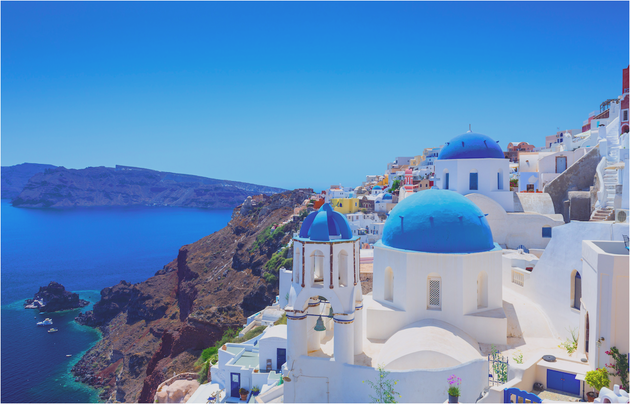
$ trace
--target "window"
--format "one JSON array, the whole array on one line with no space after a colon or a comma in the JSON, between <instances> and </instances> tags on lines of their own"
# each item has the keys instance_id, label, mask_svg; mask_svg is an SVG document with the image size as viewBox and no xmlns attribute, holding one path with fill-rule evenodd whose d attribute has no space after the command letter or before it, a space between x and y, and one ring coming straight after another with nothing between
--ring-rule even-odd
<instances>
[{"instance_id":1,"label":"window","mask_svg":"<svg viewBox=\"0 0 630 404\"><path fill-rule=\"evenodd\" d=\"M301 269L302 267L301 252L298 246L299 245L295 245L295 252L294 271L293 269L294 277L294 282L298 284L300 283Z\"/></svg>"},{"instance_id":2,"label":"window","mask_svg":"<svg viewBox=\"0 0 630 404\"><path fill-rule=\"evenodd\" d=\"M552 231L550 226L546 226L542 228L542 237L545 238L551 238L552 236Z\"/></svg>"},{"instance_id":3,"label":"window","mask_svg":"<svg viewBox=\"0 0 630 404\"><path fill-rule=\"evenodd\" d=\"M479 273L477 281L477 309L484 308L488 308L488 277L486 272L483 271Z\"/></svg>"},{"instance_id":4,"label":"window","mask_svg":"<svg viewBox=\"0 0 630 404\"><path fill-rule=\"evenodd\" d=\"M311 268L313 271L313 279L314 283L319 282L323 282L324 278L324 268L323 270L324 262L324 255L321 251L317 250L312 253L311 258L312 265Z\"/></svg>"},{"instance_id":5,"label":"window","mask_svg":"<svg viewBox=\"0 0 630 404\"><path fill-rule=\"evenodd\" d=\"M427 305L429 309L441 309L441 278L438 276L429 276L428 281L428 301Z\"/></svg>"},{"instance_id":6,"label":"window","mask_svg":"<svg viewBox=\"0 0 630 404\"><path fill-rule=\"evenodd\" d=\"M348 285L348 254L342 250L338 255L338 281L340 287L344 287Z\"/></svg>"},{"instance_id":7,"label":"window","mask_svg":"<svg viewBox=\"0 0 630 404\"><path fill-rule=\"evenodd\" d=\"M581 290L581 277L580 273L574 270L572 276L572 299L571 306L575 309L580 310Z\"/></svg>"},{"instance_id":8,"label":"window","mask_svg":"<svg viewBox=\"0 0 630 404\"><path fill-rule=\"evenodd\" d=\"M629 117L629 111L630 110L626 109L622 111L622 121L628 121Z\"/></svg>"},{"instance_id":9,"label":"window","mask_svg":"<svg viewBox=\"0 0 630 404\"><path fill-rule=\"evenodd\" d=\"M446 171L445 176L444 189L449 189L449 173L447 172Z\"/></svg>"},{"instance_id":10,"label":"window","mask_svg":"<svg viewBox=\"0 0 630 404\"><path fill-rule=\"evenodd\" d=\"M478 173L476 172L471 172L470 175L470 184L469 189L472 190L478 190Z\"/></svg>"},{"instance_id":11,"label":"window","mask_svg":"<svg viewBox=\"0 0 630 404\"><path fill-rule=\"evenodd\" d=\"M393 271L391 267L387 267L385 271L384 294L384 299L388 301L393 302L393 287L394 283L393 280L394 280Z\"/></svg>"},{"instance_id":12,"label":"window","mask_svg":"<svg viewBox=\"0 0 630 404\"><path fill-rule=\"evenodd\" d=\"M503 188L503 175L502 170L499 170L497 174L497 188L498 190L502 190Z\"/></svg>"}]
</instances>

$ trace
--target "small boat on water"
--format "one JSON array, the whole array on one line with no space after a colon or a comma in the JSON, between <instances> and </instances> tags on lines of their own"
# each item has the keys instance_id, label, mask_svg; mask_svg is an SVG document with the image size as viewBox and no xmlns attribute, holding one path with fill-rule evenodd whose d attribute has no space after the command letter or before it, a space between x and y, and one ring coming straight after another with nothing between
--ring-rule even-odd
<instances>
[{"instance_id":1,"label":"small boat on water","mask_svg":"<svg viewBox=\"0 0 630 404\"><path fill-rule=\"evenodd\" d=\"M66 354L66 357L70 357L73 355L69 354Z\"/></svg>"},{"instance_id":2,"label":"small boat on water","mask_svg":"<svg viewBox=\"0 0 630 404\"><path fill-rule=\"evenodd\" d=\"M58 332L58 329L54 328L52 328L48 330L48 333L53 333Z\"/></svg>"},{"instance_id":3,"label":"small boat on water","mask_svg":"<svg viewBox=\"0 0 630 404\"><path fill-rule=\"evenodd\" d=\"M51 325L53 324L52 319L48 318L45 319L45 320L38 322L37 321L37 326L46 326Z\"/></svg>"}]
</instances>

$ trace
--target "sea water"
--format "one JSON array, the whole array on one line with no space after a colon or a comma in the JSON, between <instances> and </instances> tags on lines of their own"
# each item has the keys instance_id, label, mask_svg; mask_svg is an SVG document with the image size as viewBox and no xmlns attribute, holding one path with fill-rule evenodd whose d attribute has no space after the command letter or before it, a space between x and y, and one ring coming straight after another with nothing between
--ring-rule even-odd
<instances>
[{"instance_id":1,"label":"sea water","mask_svg":"<svg viewBox=\"0 0 630 404\"><path fill-rule=\"evenodd\" d=\"M144 281L176 257L181 246L191 243L224 227L229 221L232 211L157 207L42 209L15 208L5 199L1 203L1 385L0 402L94 402L98 400L97 391L75 381L69 370L100 337L99 332L89 327L77 325L73 320L79 313L90 309L91 305L82 309L39 315L37 310L23 310L24 299L33 297L40 287L54 281L61 283L68 291L78 292L81 298L94 303L100 298L100 290L123 280L134 283ZM47 317L52 319L58 333L47 333L48 327L37 327L36 323Z\"/></svg>"}]
</instances>

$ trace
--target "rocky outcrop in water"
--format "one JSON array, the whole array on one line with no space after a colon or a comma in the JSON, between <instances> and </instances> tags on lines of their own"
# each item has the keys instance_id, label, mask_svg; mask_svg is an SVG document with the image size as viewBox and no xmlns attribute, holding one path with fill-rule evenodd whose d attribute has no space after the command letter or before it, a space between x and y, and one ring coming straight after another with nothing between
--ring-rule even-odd
<instances>
[{"instance_id":1,"label":"rocky outcrop in water","mask_svg":"<svg viewBox=\"0 0 630 404\"><path fill-rule=\"evenodd\" d=\"M58 283L53 281L46 286L40 287L39 291L36 293L33 299L26 299L24 306L26 308L33 309L37 309L41 312L53 312L84 307L90 304L88 301L81 299L77 293L73 293L66 291L64 286Z\"/></svg>"},{"instance_id":2,"label":"rocky outcrop in water","mask_svg":"<svg viewBox=\"0 0 630 404\"><path fill-rule=\"evenodd\" d=\"M309 194L299 191L290 191L264 198L260 197L234 209L231 222L226 227L194 243L181 247L175 259L146 281L136 284L122 282L101 292L101 300L94 305L94 309L77 317L77 322L98 327L104 336L72 369L76 379L102 389L101 399L131 402L152 402L158 385L178 373L194 371L194 364L202 351L219 340L227 328L243 326L248 316L272 303L278 293L277 269L266 265L276 252L289 242L294 232L299 229L300 221L292 221L293 208L299 205ZM237 256L238 265L233 265Z\"/></svg>"},{"instance_id":3,"label":"rocky outcrop in water","mask_svg":"<svg viewBox=\"0 0 630 404\"><path fill-rule=\"evenodd\" d=\"M190 175L178 174L124 166L116 166L116 168L100 167L90 167L78 170L59 167L33 175L20 193L12 201L13 206L21 207L42 208L90 207L97 206L170 206L221 209L232 208L242 203L247 196L262 194L272 195L283 191L283 189L233 181L221 180Z\"/></svg>"}]
</instances>

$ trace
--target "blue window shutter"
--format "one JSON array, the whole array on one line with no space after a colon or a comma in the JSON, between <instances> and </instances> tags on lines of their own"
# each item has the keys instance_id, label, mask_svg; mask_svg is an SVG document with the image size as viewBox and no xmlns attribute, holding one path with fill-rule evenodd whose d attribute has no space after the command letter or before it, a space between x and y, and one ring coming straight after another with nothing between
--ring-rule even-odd
<instances>
[{"instance_id":1,"label":"blue window shutter","mask_svg":"<svg viewBox=\"0 0 630 404\"><path fill-rule=\"evenodd\" d=\"M446 173L445 176L445 185L444 189L449 189L449 173Z\"/></svg>"},{"instance_id":2,"label":"blue window shutter","mask_svg":"<svg viewBox=\"0 0 630 404\"><path fill-rule=\"evenodd\" d=\"M542 230L542 237L545 238L551 238L552 236L552 228L550 227L543 227Z\"/></svg>"},{"instance_id":3,"label":"blue window shutter","mask_svg":"<svg viewBox=\"0 0 630 404\"><path fill-rule=\"evenodd\" d=\"M478 190L478 173L470 173L470 185L469 189L472 190Z\"/></svg>"}]
</instances>

